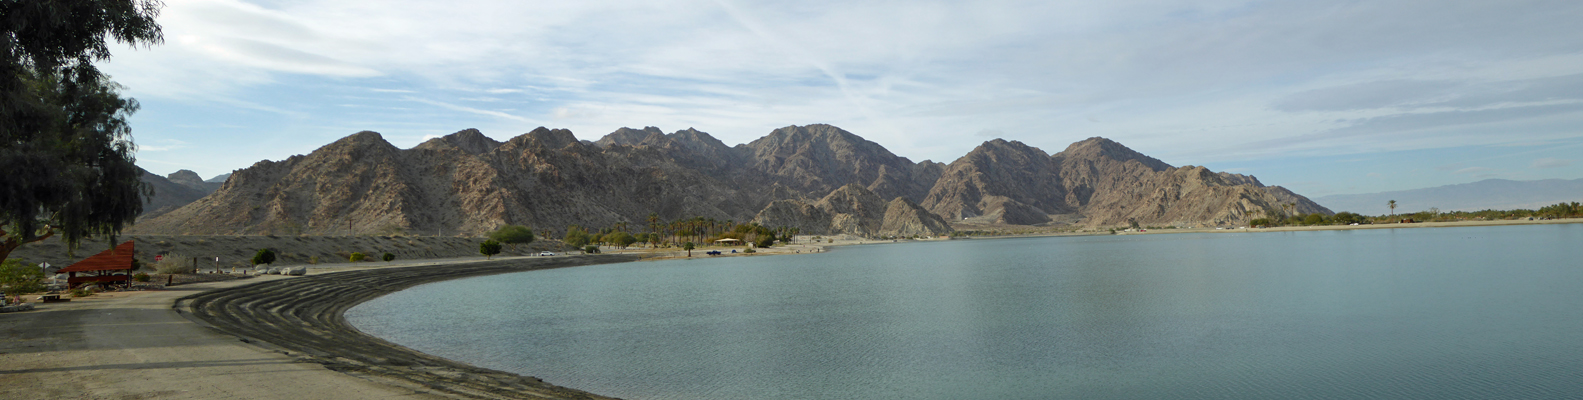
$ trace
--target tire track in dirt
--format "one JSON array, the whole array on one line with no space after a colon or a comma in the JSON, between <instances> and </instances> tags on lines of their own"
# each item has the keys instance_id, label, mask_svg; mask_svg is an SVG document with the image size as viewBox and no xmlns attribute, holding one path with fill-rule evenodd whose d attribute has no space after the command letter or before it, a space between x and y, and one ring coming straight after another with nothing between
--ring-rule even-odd
<instances>
[{"instance_id":1,"label":"tire track in dirt","mask_svg":"<svg viewBox=\"0 0 1583 400\"><path fill-rule=\"evenodd\" d=\"M340 272L277 280L201 293L179 299L174 306L178 312L190 312L190 317L243 341L274 348L303 362L318 363L329 369L419 392L458 398L594 399L607 398L578 390L551 385L537 378L477 367L425 354L366 334L351 326L344 318L345 311L363 302L424 283L475 276L597 264L637 261L639 257L620 255L599 255L492 261L450 265L402 267Z\"/></svg>"}]
</instances>

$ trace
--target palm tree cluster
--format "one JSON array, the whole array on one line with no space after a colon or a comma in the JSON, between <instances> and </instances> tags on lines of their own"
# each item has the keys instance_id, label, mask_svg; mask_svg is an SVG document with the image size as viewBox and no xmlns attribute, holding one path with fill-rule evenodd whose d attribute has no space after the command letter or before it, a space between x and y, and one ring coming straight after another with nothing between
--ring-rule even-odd
<instances>
[{"instance_id":1,"label":"palm tree cluster","mask_svg":"<svg viewBox=\"0 0 1583 400\"><path fill-rule=\"evenodd\" d=\"M653 247L665 247L680 246L685 243L711 244L720 239L737 239L766 248L777 240L789 243L800 230L792 227L766 227L753 222L739 223L733 220L722 221L701 216L667 221L663 220L654 212L647 217L647 232L636 231L626 222L620 222L602 229L591 229L576 225L569 226L564 241L574 247L593 243L618 245L624 247L641 242Z\"/></svg>"}]
</instances>

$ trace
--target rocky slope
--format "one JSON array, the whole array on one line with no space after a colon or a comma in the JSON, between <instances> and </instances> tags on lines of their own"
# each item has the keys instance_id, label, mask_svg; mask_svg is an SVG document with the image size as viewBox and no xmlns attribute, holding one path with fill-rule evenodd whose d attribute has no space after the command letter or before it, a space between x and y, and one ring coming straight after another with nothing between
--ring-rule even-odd
<instances>
[{"instance_id":1,"label":"rocky slope","mask_svg":"<svg viewBox=\"0 0 1583 400\"><path fill-rule=\"evenodd\" d=\"M1052 222L1051 215L1074 215L1084 226L1095 227L1129 225L1234 225L1264 215L1321 213L1330 215L1331 211L1282 187L1267 187L1251 176L1212 172L1202 167L1174 167L1107 139L1094 137L1071 145L1063 151L1052 155L1015 141L990 140L949 165L921 205L952 221L964 220L1015 225L1031 225Z\"/></svg>"},{"instance_id":2,"label":"rocky slope","mask_svg":"<svg viewBox=\"0 0 1583 400\"><path fill-rule=\"evenodd\" d=\"M1230 224L1288 206L1293 213L1329 211L1280 187L1266 187L1250 176L1211 172L1199 167L1176 168L1103 138L1087 139L1053 155L1015 141L990 140L949 165L926 161L915 163L851 133L828 125L785 126L751 143L729 147L706 133L689 129L667 134L657 128L623 128L595 141L578 140L570 131L539 128L501 143L471 129L432 139L410 149L398 149L374 132L359 132L309 153L278 161L263 161L234 173L218 190L181 208L140 222L131 232L149 234L395 234L479 235L503 224L526 225L558 234L571 224L601 228L622 222L643 227L651 212L664 220L701 217L797 227L806 233L848 233L873 236L942 234L951 230L948 220L1034 226L1056 220L1094 227L1131 224Z\"/></svg>"},{"instance_id":3,"label":"rocky slope","mask_svg":"<svg viewBox=\"0 0 1583 400\"><path fill-rule=\"evenodd\" d=\"M944 220L903 197L899 196L887 203L873 192L857 184L849 184L835 190L819 201L811 203L801 200L776 200L759 212L753 221L761 225L795 227L803 234L846 234L871 237L898 236L931 236L947 234L952 230Z\"/></svg>"}]
</instances>

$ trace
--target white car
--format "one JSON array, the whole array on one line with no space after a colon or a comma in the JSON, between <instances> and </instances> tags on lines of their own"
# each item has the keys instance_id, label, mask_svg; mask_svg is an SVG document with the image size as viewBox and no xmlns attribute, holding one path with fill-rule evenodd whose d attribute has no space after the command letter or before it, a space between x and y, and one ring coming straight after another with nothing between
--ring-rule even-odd
<instances>
[{"instance_id":1,"label":"white car","mask_svg":"<svg viewBox=\"0 0 1583 400\"><path fill-rule=\"evenodd\" d=\"M542 251L544 252L539 253L539 256L555 256L556 254L552 252L546 251Z\"/></svg>"}]
</instances>

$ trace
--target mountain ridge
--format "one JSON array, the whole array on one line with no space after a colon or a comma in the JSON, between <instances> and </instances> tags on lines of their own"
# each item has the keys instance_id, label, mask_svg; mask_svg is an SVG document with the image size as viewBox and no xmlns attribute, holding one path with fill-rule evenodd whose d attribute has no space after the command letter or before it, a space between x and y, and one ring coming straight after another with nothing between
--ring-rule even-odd
<instances>
[{"instance_id":1,"label":"mountain ridge","mask_svg":"<svg viewBox=\"0 0 1583 400\"><path fill-rule=\"evenodd\" d=\"M623 223L639 225L652 213L666 220L700 217L725 221L750 221L770 213L796 219L810 230L871 235L939 235L950 231L952 224L978 222L1007 225L1069 224L1079 228L1134 224L1234 224L1272 212L1330 212L1283 188L1263 186L1256 178L1190 166L1177 168L1105 138L1089 138L1053 155L1019 142L991 139L952 163L913 162L859 136L829 124L781 127L756 140L730 147L707 133L690 128L667 134L655 127L621 128L594 141L580 140L569 130L540 127L501 142L469 128L401 150L375 132L365 131L343 137L312 152L235 171L215 193L134 226L132 232L172 234L388 234L410 232L477 235L507 223L558 231L572 224L597 227Z\"/></svg>"}]
</instances>

